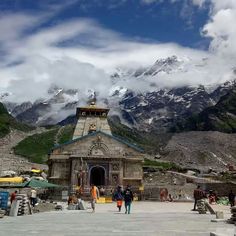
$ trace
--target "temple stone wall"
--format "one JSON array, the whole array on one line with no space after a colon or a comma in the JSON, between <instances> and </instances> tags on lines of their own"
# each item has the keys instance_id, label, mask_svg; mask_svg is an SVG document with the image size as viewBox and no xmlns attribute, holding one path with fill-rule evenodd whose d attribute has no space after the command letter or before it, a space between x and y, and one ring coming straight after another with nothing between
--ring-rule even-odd
<instances>
[{"instance_id":1,"label":"temple stone wall","mask_svg":"<svg viewBox=\"0 0 236 236\"><path fill-rule=\"evenodd\" d=\"M111 132L110 127L106 118L98 117L89 117L83 118L85 117L81 117L78 121L74 132L73 139L74 139L87 135L89 131L90 124L95 124L96 128L96 131L101 131L103 132L111 135Z\"/></svg>"},{"instance_id":2,"label":"temple stone wall","mask_svg":"<svg viewBox=\"0 0 236 236\"><path fill-rule=\"evenodd\" d=\"M142 178L142 172L143 174L142 165L141 167L140 163L126 162L125 164L124 173L124 177L137 178Z\"/></svg>"},{"instance_id":3,"label":"temple stone wall","mask_svg":"<svg viewBox=\"0 0 236 236\"><path fill-rule=\"evenodd\" d=\"M53 154L79 154L84 155L89 153L92 148L98 148L105 149L105 148L109 151L108 155L111 154L111 156L115 157L116 156L120 158L123 157L131 157L129 158L136 157L140 157L143 155L130 147L129 147L122 143L110 138L103 135L99 135L97 136L90 136L77 142L72 143L62 147L60 151L56 149L57 150L54 150ZM102 137L101 138L101 142L99 144L98 140L98 136ZM106 153L103 154L106 155Z\"/></svg>"},{"instance_id":4,"label":"temple stone wall","mask_svg":"<svg viewBox=\"0 0 236 236\"><path fill-rule=\"evenodd\" d=\"M102 133L97 133L99 134L88 136L79 140L55 149L50 157L51 169L50 175L55 179L60 179L61 177L63 183L69 182L71 186L78 186L80 183L80 175L82 170L86 171L86 173L83 178L84 184L89 185L89 176L92 166L104 166L106 173L106 185L110 185L115 186L119 184L130 184L134 186L140 186L143 178L142 161L142 154L129 146L113 138ZM83 161L83 166L80 165Z\"/></svg>"},{"instance_id":5,"label":"temple stone wall","mask_svg":"<svg viewBox=\"0 0 236 236\"><path fill-rule=\"evenodd\" d=\"M54 161L51 166L50 173L50 174L52 178L56 178L65 179L68 183L68 181L70 177L70 162L65 160L59 160L61 161L56 160L58 161Z\"/></svg>"},{"instance_id":6,"label":"temple stone wall","mask_svg":"<svg viewBox=\"0 0 236 236\"><path fill-rule=\"evenodd\" d=\"M78 121L74 131L73 139L75 139L81 137L83 134L85 119L86 118L80 118Z\"/></svg>"},{"instance_id":7,"label":"temple stone wall","mask_svg":"<svg viewBox=\"0 0 236 236\"><path fill-rule=\"evenodd\" d=\"M50 174L51 181L59 181L58 184L69 182L68 187L73 193L79 185L88 190L90 183L94 183L99 186L106 185L107 189L112 189L119 184L123 185L128 184L138 187L142 184L143 174L142 168L143 154L138 148L124 140L112 136L110 127L107 120L107 116L109 109L96 107L95 102L93 102L87 107L78 107L76 113L78 120L74 133L72 141L54 148L49 158Z\"/></svg>"}]
</instances>

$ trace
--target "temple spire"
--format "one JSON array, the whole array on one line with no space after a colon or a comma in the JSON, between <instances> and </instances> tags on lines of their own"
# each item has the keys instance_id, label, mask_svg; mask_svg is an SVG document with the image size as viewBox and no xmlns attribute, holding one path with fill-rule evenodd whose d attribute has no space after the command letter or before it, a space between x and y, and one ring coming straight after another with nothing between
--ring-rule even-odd
<instances>
[{"instance_id":1,"label":"temple spire","mask_svg":"<svg viewBox=\"0 0 236 236\"><path fill-rule=\"evenodd\" d=\"M76 127L74 132L73 139L75 139L89 134L93 132L100 131L107 133L111 135L111 130L107 120L107 116L110 109L98 107L96 105L96 99L94 96L93 100L90 100L87 107L78 107L76 113L76 115L78 119Z\"/></svg>"}]
</instances>

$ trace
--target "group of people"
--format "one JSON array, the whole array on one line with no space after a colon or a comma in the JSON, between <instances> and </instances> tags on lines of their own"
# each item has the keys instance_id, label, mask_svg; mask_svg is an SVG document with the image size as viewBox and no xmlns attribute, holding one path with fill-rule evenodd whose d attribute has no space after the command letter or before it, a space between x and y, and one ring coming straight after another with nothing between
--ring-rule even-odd
<instances>
[{"instance_id":1,"label":"group of people","mask_svg":"<svg viewBox=\"0 0 236 236\"><path fill-rule=\"evenodd\" d=\"M113 197L117 202L117 207L120 213L122 205L122 204L124 200L125 206L125 214L130 214L131 208L131 204L133 200L134 196L130 186L128 184L127 187L123 191L121 186L118 186L115 192Z\"/></svg>"},{"instance_id":2,"label":"group of people","mask_svg":"<svg viewBox=\"0 0 236 236\"><path fill-rule=\"evenodd\" d=\"M30 202L33 207L35 207L35 206L37 202L37 194L36 189L32 188L30 194ZM16 197L18 192L17 190L13 192L12 192L10 196L10 203L12 204L15 199L16 201Z\"/></svg>"},{"instance_id":3,"label":"group of people","mask_svg":"<svg viewBox=\"0 0 236 236\"><path fill-rule=\"evenodd\" d=\"M196 189L195 189L193 194L194 198L194 208L191 210L196 211L197 201L199 200L208 198L209 202L209 204L213 204L217 202L218 198L216 194L213 190L210 190L208 196L205 191L203 191L199 185L198 185ZM235 195L231 189L228 195L228 199L231 207L235 206Z\"/></svg>"},{"instance_id":4,"label":"group of people","mask_svg":"<svg viewBox=\"0 0 236 236\"><path fill-rule=\"evenodd\" d=\"M117 204L118 211L120 212L124 201L125 205L125 214L130 214L131 208L131 204L134 198L133 193L130 186L128 184L124 191L121 186L118 186L116 190L113 195L113 199L116 200ZM91 185L90 193L91 199L91 207L94 213L95 211L95 204L97 200L98 198L99 200L99 192L98 188L94 185Z\"/></svg>"}]
</instances>

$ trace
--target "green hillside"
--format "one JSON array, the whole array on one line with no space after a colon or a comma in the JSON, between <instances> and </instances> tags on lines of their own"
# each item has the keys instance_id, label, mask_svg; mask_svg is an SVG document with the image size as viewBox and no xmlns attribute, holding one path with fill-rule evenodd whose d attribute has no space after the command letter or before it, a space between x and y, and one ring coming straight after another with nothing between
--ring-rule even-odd
<instances>
[{"instance_id":1,"label":"green hillside","mask_svg":"<svg viewBox=\"0 0 236 236\"><path fill-rule=\"evenodd\" d=\"M198 131L218 131L228 133L235 133L236 131L236 88L234 88L231 92L222 97L218 103L214 106L207 108L197 115L191 117L184 123L180 123L172 130L177 132L182 131L191 131L189 130Z\"/></svg>"},{"instance_id":2,"label":"green hillside","mask_svg":"<svg viewBox=\"0 0 236 236\"><path fill-rule=\"evenodd\" d=\"M71 140L75 126L76 125L67 125L61 128L57 126L46 132L41 133L30 136L23 140L14 148L14 152L19 155L23 156L29 159L30 161L38 163L45 163L48 154L53 147L55 143L61 144ZM155 154L170 138L172 134L163 134L161 135L142 132L130 128L120 123L119 120L113 119L109 119L109 123L113 134L114 135L125 140L134 144L144 149L144 151L151 154Z\"/></svg>"},{"instance_id":3,"label":"green hillside","mask_svg":"<svg viewBox=\"0 0 236 236\"><path fill-rule=\"evenodd\" d=\"M19 122L8 113L6 109L2 103L0 103L0 138L4 137L6 135L10 132L10 129L15 129L27 132L33 129L33 127L31 127L25 124L23 124Z\"/></svg>"},{"instance_id":4,"label":"green hillside","mask_svg":"<svg viewBox=\"0 0 236 236\"><path fill-rule=\"evenodd\" d=\"M71 140L74 128L74 126L70 125L67 126L62 129L58 128L60 127L55 127L48 131L39 134L35 134L26 138L26 139L22 140L18 145L14 147L14 152L15 154L23 156L27 158L31 161L37 163L45 163L47 160L47 156L50 151L53 147L56 139L58 143L63 143L67 141Z\"/></svg>"}]
</instances>

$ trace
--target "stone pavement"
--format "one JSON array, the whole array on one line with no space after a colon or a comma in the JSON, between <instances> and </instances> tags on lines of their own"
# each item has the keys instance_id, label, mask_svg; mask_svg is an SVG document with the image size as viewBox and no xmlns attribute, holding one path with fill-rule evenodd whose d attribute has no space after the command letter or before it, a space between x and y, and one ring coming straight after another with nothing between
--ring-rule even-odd
<instances>
[{"instance_id":1,"label":"stone pavement","mask_svg":"<svg viewBox=\"0 0 236 236\"><path fill-rule=\"evenodd\" d=\"M0 236L21 236L25 235L62 236L111 236L198 236L209 236L211 232L217 232L217 235L233 236L234 232L235 226L221 222L215 223L210 221L216 217L210 214L204 215L200 215L196 212L189 211L193 205L192 203L171 203L149 202L135 202L132 206L132 211L130 215L124 214L124 208L122 213L117 212L115 203L107 204L96 204L96 213L91 213L91 209L84 211L73 211L66 210L41 213L27 216L11 217L5 217L0 220ZM223 210L227 220L230 216L229 211L229 206L213 206L215 210Z\"/></svg>"}]
</instances>

